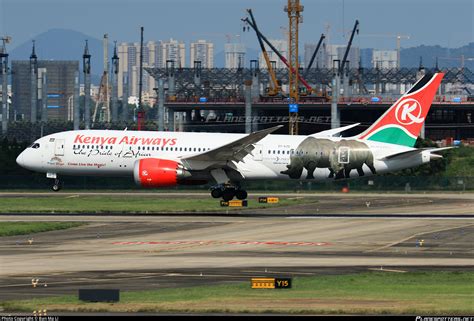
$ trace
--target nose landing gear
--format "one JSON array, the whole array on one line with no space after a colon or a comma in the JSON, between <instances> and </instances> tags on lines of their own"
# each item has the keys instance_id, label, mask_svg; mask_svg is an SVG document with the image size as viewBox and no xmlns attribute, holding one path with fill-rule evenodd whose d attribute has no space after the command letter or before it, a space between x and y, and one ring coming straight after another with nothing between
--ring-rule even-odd
<instances>
[{"instance_id":1,"label":"nose landing gear","mask_svg":"<svg viewBox=\"0 0 474 321\"><path fill-rule=\"evenodd\" d=\"M61 190L62 186L62 182L57 178L56 179L55 177L54 182L51 188L54 192L59 192L57 191Z\"/></svg>"}]
</instances>

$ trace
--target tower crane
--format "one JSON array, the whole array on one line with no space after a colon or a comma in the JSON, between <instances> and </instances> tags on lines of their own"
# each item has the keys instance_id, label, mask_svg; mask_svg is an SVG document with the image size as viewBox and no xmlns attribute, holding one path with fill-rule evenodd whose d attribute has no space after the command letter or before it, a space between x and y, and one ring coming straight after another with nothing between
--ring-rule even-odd
<instances>
[{"instance_id":1,"label":"tower crane","mask_svg":"<svg viewBox=\"0 0 474 321\"><path fill-rule=\"evenodd\" d=\"M290 102L296 106L293 110L290 107L289 116L289 135L298 135L298 112L299 90L299 78L298 43L299 24L302 20L301 13L304 9L299 0L288 0L288 4L284 7L284 11L287 12L289 20L289 64L288 68L289 82L289 90Z\"/></svg>"},{"instance_id":2,"label":"tower crane","mask_svg":"<svg viewBox=\"0 0 474 321\"><path fill-rule=\"evenodd\" d=\"M449 60L460 60L460 64L461 68L464 68L465 64L465 61L474 61L474 57L466 57L463 55L459 56L461 57L437 57L438 59Z\"/></svg>"}]
</instances>

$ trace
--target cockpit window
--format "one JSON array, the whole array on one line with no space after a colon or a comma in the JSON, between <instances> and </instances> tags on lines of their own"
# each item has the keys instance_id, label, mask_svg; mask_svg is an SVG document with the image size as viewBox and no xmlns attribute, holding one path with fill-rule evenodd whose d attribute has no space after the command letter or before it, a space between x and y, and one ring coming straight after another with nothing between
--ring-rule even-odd
<instances>
[{"instance_id":1,"label":"cockpit window","mask_svg":"<svg viewBox=\"0 0 474 321\"><path fill-rule=\"evenodd\" d=\"M29 147L36 149L38 149L40 146L40 144L38 143L34 143Z\"/></svg>"}]
</instances>

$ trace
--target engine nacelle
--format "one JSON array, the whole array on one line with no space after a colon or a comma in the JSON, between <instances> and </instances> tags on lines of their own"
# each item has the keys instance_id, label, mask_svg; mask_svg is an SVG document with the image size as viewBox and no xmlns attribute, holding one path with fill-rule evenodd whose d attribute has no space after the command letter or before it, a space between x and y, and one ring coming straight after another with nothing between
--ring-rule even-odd
<instances>
[{"instance_id":1,"label":"engine nacelle","mask_svg":"<svg viewBox=\"0 0 474 321\"><path fill-rule=\"evenodd\" d=\"M134 163L134 170L133 172L135 183L140 186L145 187L157 187L174 186L178 184L178 180L186 178L192 175L184 169L182 165L175 161L155 158L147 158L138 160Z\"/></svg>"}]
</instances>

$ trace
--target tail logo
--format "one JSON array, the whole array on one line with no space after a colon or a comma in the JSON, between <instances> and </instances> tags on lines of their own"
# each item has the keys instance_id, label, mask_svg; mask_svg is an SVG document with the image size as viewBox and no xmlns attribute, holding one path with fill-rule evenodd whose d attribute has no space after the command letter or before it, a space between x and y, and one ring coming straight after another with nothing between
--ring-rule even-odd
<instances>
[{"instance_id":1,"label":"tail logo","mask_svg":"<svg viewBox=\"0 0 474 321\"><path fill-rule=\"evenodd\" d=\"M403 125L409 125L415 123L419 124L423 122L425 118L421 117L422 111L421 104L417 100L410 98L401 101L396 108L395 112L395 116L398 122Z\"/></svg>"}]
</instances>

